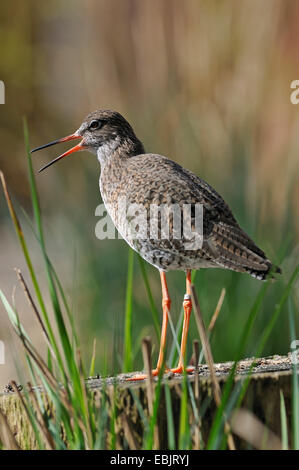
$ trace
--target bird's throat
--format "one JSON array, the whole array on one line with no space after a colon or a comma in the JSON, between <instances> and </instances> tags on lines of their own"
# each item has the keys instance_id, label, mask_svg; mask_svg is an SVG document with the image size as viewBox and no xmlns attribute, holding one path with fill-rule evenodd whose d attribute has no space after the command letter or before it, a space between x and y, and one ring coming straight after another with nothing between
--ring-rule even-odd
<instances>
[{"instance_id":1,"label":"bird's throat","mask_svg":"<svg viewBox=\"0 0 299 470\"><path fill-rule=\"evenodd\" d=\"M106 142L99 146L97 150L97 156L99 163L100 161L101 166L105 165L109 160L115 156L117 157L119 153L120 147L120 141L118 137L114 139Z\"/></svg>"},{"instance_id":2,"label":"bird's throat","mask_svg":"<svg viewBox=\"0 0 299 470\"><path fill-rule=\"evenodd\" d=\"M102 167L108 162L113 160L122 159L126 159L136 155L143 154L144 152L144 148L141 142L137 139L121 139L118 135L115 139L107 141L100 146L97 150L97 157Z\"/></svg>"}]
</instances>

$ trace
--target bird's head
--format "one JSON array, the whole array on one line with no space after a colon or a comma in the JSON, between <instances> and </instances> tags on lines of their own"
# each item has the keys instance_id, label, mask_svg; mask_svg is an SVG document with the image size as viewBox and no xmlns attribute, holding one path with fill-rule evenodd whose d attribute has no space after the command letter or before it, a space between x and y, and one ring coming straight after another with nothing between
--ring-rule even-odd
<instances>
[{"instance_id":1,"label":"bird's head","mask_svg":"<svg viewBox=\"0 0 299 470\"><path fill-rule=\"evenodd\" d=\"M79 143L41 168L39 173L61 159L77 151L87 150L97 155L102 164L121 146L128 147L128 150L133 150L134 146L142 153L143 149L142 145L137 139L131 126L122 115L115 111L107 110L98 110L91 113L86 117L77 131L70 135L56 140L31 150L31 153L59 143L77 139L82 139Z\"/></svg>"}]
</instances>

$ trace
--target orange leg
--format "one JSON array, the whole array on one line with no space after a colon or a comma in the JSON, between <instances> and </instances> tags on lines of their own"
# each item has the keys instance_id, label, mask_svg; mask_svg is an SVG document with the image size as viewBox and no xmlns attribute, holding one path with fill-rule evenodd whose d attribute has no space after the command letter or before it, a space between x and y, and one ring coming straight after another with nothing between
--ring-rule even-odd
<instances>
[{"instance_id":1,"label":"orange leg","mask_svg":"<svg viewBox=\"0 0 299 470\"><path fill-rule=\"evenodd\" d=\"M187 270L186 277L186 293L184 297L183 307L184 309L184 318L182 335L179 361L178 366L174 369L170 369L174 373L182 373L185 367L184 363L185 361L186 346L187 342L187 338L189 327L190 318L192 309L191 294L191 270ZM187 368L186 371L191 373L195 368Z\"/></svg>"},{"instance_id":2,"label":"orange leg","mask_svg":"<svg viewBox=\"0 0 299 470\"><path fill-rule=\"evenodd\" d=\"M161 284L162 288L162 302L163 316L161 336L159 354L156 368L152 371L152 375L155 376L159 375L159 373L163 364L166 342L167 329L168 321L168 317L170 309L171 302L168 291L165 272L160 271ZM128 380L142 380L148 377L146 374L139 374L134 376L127 379Z\"/></svg>"}]
</instances>

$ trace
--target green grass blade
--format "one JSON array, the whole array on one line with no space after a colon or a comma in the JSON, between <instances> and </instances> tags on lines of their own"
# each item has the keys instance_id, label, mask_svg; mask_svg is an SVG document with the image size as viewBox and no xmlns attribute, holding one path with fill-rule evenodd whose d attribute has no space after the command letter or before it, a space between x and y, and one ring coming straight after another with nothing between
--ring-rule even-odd
<instances>
[{"instance_id":1,"label":"green grass blade","mask_svg":"<svg viewBox=\"0 0 299 470\"><path fill-rule=\"evenodd\" d=\"M299 264L294 270L291 276L289 281L284 289L280 299L276 306L269 322L264 330L256 352L255 357L260 357L268 340L276 322L281 311L284 305L290 294L292 287L296 280L299 275ZM245 395L251 376L251 372L254 366L254 362L253 362L248 373L246 378L243 384L241 392L238 401L238 406L240 406L243 399Z\"/></svg>"},{"instance_id":2,"label":"green grass blade","mask_svg":"<svg viewBox=\"0 0 299 470\"><path fill-rule=\"evenodd\" d=\"M59 301L48 256L47 256L41 218L40 208L36 183L33 170L29 143L28 130L25 120L24 123L24 131L25 143L29 173L29 177L32 203L34 215L39 241L45 264L46 271L50 296L52 303L61 343L64 355L73 386L77 399L77 405L81 410L85 419L87 411L84 404L82 385L80 379L80 375L77 367L72 349L71 343L65 324L61 310ZM57 347L56 353L61 372L64 374L64 366Z\"/></svg>"},{"instance_id":3,"label":"green grass blade","mask_svg":"<svg viewBox=\"0 0 299 470\"><path fill-rule=\"evenodd\" d=\"M69 306L60 280L56 271L47 254L46 253L47 258L47 262L48 262L52 272L54 280L57 286L60 295L72 329L72 334L75 342L75 346L78 346L78 339L74 324L74 318L72 314ZM30 229L31 229L34 236L39 244L40 244L40 240L34 226L33 225L26 211L21 206L21 209Z\"/></svg>"},{"instance_id":4,"label":"green grass blade","mask_svg":"<svg viewBox=\"0 0 299 470\"><path fill-rule=\"evenodd\" d=\"M16 312L10 304L1 289L0 292L0 298L7 313L10 321L14 327L15 331L20 332L30 343L30 340L26 332L23 327L20 323L17 315Z\"/></svg>"},{"instance_id":5,"label":"green grass blade","mask_svg":"<svg viewBox=\"0 0 299 470\"><path fill-rule=\"evenodd\" d=\"M111 437L110 444L110 449L108 450L116 450L116 439L117 441L116 432L116 394L117 392L115 384L114 385L113 394L111 406L111 410L110 427L110 433Z\"/></svg>"},{"instance_id":6,"label":"green grass blade","mask_svg":"<svg viewBox=\"0 0 299 470\"><path fill-rule=\"evenodd\" d=\"M134 260L134 251L129 247L128 260L127 285L126 290L126 298L125 321L125 327L124 350L124 361L123 366L124 372L128 372L132 370L132 315L133 307L132 309L133 299L133 282Z\"/></svg>"},{"instance_id":7,"label":"green grass blade","mask_svg":"<svg viewBox=\"0 0 299 470\"><path fill-rule=\"evenodd\" d=\"M294 270L291 276L289 281L286 286L278 303L275 308L274 313L272 316L270 321L266 327L263 334L257 353L258 357L262 352L265 345L268 340L275 323L276 323L277 318L290 294L292 287L299 275L299 264Z\"/></svg>"},{"instance_id":8,"label":"green grass blade","mask_svg":"<svg viewBox=\"0 0 299 470\"><path fill-rule=\"evenodd\" d=\"M146 270L145 261L140 257L142 256L138 255L139 264L147 294L154 323L155 331L157 336L158 342L160 339L161 330L159 318L159 313L156 307L151 290Z\"/></svg>"},{"instance_id":9,"label":"green grass blade","mask_svg":"<svg viewBox=\"0 0 299 470\"><path fill-rule=\"evenodd\" d=\"M278 303L275 308L272 316L268 324L264 330L263 334L258 346L255 356L260 357L267 341L282 309L290 293L291 289L299 274L299 266L297 266L293 272L284 290ZM229 397L230 390L232 386L237 363L235 362L224 389L221 405L218 409L216 415L209 438L208 448L214 448L217 437L217 429L219 430L223 421L224 410ZM240 407L248 387L251 377L251 372L254 366L254 360L244 381L238 398L236 408ZM247 324L248 324L252 327L253 321L250 314ZM249 332L247 332L245 327L245 337L247 340ZM259 303L258 298L254 305L257 307ZM245 345L239 349L243 350L246 345ZM217 425L214 426L217 418ZM212 441L211 436L213 437L214 441ZM269 280L266 284L269 285ZM257 312L255 312L254 319L255 317Z\"/></svg>"},{"instance_id":10,"label":"green grass blade","mask_svg":"<svg viewBox=\"0 0 299 470\"><path fill-rule=\"evenodd\" d=\"M37 299L41 309L47 330L49 336L54 350L57 358L59 361L60 355L58 348L51 325L49 319L36 275L33 266L23 232L15 211L10 197L7 189L3 173L0 172L0 176L11 218L13 222L15 229L28 269L30 275Z\"/></svg>"},{"instance_id":11,"label":"green grass blade","mask_svg":"<svg viewBox=\"0 0 299 470\"><path fill-rule=\"evenodd\" d=\"M175 450L176 446L175 445L175 436L174 421L173 416L172 403L170 389L167 383L165 383L164 386L165 399L166 407L167 427L168 443L168 449L171 450Z\"/></svg>"},{"instance_id":12,"label":"green grass blade","mask_svg":"<svg viewBox=\"0 0 299 470\"><path fill-rule=\"evenodd\" d=\"M150 419L149 425L148 432L144 440L145 444L144 449L147 450L152 450L154 442L154 438L155 428L157 424L158 416L159 405L160 403L161 389L164 366L163 366L160 372L158 377L158 381L155 387L155 396L153 406L153 413Z\"/></svg>"},{"instance_id":13,"label":"green grass blade","mask_svg":"<svg viewBox=\"0 0 299 470\"><path fill-rule=\"evenodd\" d=\"M89 377L93 377L95 374L95 368L96 350L96 341L94 338L93 344L93 348L91 360L90 364L89 373Z\"/></svg>"},{"instance_id":14,"label":"green grass blade","mask_svg":"<svg viewBox=\"0 0 299 470\"><path fill-rule=\"evenodd\" d=\"M287 419L284 396L281 390L280 392L280 408L281 426L282 446L283 450L288 450L288 434Z\"/></svg>"},{"instance_id":15,"label":"green grass blade","mask_svg":"<svg viewBox=\"0 0 299 470\"><path fill-rule=\"evenodd\" d=\"M221 404L217 409L210 433L207 445L207 449L215 449L219 440L218 438L220 431L223 427L223 422L224 410L229 399L230 393L234 383L234 378L238 362L246 349L248 339L257 315L260 309L265 295L269 286L269 280L261 288L255 300L252 308L250 312L242 334L236 356L236 359L224 387L222 397Z\"/></svg>"},{"instance_id":16,"label":"green grass blade","mask_svg":"<svg viewBox=\"0 0 299 470\"><path fill-rule=\"evenodd\" d=\"M149 421L142 404L137 393L135 392L133 388L131 389L130 390L130 394L131 394L135 404L140 417L143 425L144 431L144 435L147 435L149 431Z\"/></svg>"},{"instance_id":17,"label":"green grass blade","mask_svg":"<svg viewBox=\"0 0 299 470\"><path fill-rule=\"evenodd\" d=\"M65 355L68 362L70 361L71 347L63 319L61 313L59 302L57 295L47 254L46 253L45 243L41 218L40 207L38 196L36 183L33 170L29 143L28 130L25 120L24 123L24 129L25 143L29 173L29 178L33 211L40 244L45 263L46 271L48 282L48 286L56 318L57 324L62 342Z\"/></svg>"},{"instance_id":18,"label":"green grass blade","mask_svg":"<svg viewBox=\"0 0 299 470\"><path fill-rule=\"evenodd\" d=\"M180 411L179 437L179 450L188 450L190 447L190 429L189 424L188 401L188 394L187 375L188 374L184 373L182 388L181 404Z\"/></svg>"}]
</instances>

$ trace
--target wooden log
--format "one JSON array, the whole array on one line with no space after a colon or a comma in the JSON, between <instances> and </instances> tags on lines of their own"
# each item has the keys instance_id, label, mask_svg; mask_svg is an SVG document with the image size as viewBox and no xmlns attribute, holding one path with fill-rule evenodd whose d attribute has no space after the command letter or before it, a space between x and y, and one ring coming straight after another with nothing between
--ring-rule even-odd
<instances>
[{"instance_id":1,"label":"wooden log","mask_svg":"<svg viewBox=\"0 0 299 470\"><path fill-rule=\"evenodd\" d=\"M289 434L291 436L291 394L292 365L290 356L274 356L256 360L249 385L241 407L249 410L271 431L278 437L281 437L280 405L280 392L282 392L285 401ZM108 399L107 404L109 409L115 400L117 418L116 423L117 449L129 448L136 449L141 448L141 437L143 433L143 424L136 403L136 397L147 416L148 414L148 399L145 381L135 382L126 381L133 374L121 374L116 377L100 378L101 377L87 379L87 385L92 392L95 400L100 401L104 388ZM0 406L21 448L37 448L34 435L18 399L14 393L0 395ZM165 383L169 386L172 404L173 417L176 431L178 434L183 377L166 374L163 378L158 417L159 448L164 449L168 448L167 437L167 421L165 395ZM212 424L216 409L213 397L210 376L207 365L201 365L199 369L199 407L205 410L201 423L201 433L204 444L206 443ZM222 390L233 364L232 362L215 364L216 375ZM235 386L245 379L252 363L253 359L247 359L239 362L235 379ZM191 400L189 400L189 424L195 427L195 420ZM238 448L247 448L247 443L237 437L236 442ZM194 391L194 373L187 377Z\"/></svg>"}]
</instances>

